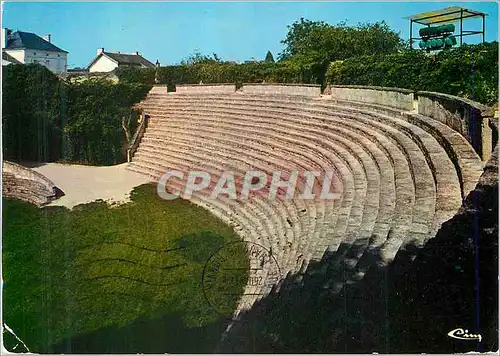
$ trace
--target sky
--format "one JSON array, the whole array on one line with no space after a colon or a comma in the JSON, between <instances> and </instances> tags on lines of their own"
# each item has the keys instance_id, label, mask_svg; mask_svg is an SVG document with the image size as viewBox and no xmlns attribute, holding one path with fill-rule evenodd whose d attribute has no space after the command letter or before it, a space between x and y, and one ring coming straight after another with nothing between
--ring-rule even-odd
<instances>
[{"instance_id":1,"label":"sky","mask_svg":"<svg viewBox=\"0 0 500 356\"><path fill-rule=\"evenodd\" d=\"M288 25L301 18L335 24L345 20L350 26L362 22L375 22L383 20L406 40L409 36L409 21L403 17L421 12L439 9L448 6L460 6L487 13L486 22L486 42L498 40L498 6L495 2L204 2L7 2L2 4L2 27L35 33L41 36L50 33L54 44L69 52L67 68L86 67L95 56L97 49L103 47L106 51L128 53L138 51L152 62L160 61L161 65L175 64L197 52L208 54L216 53L222 60L237 61L264 58L269 49L275 57L284 49L280 41L285 38ZM464 30L481 29L481 20L471 19L464 22ZM476 43L481 40L480 36L464 37L464 43Z\"/></svg>"}]
</instances>

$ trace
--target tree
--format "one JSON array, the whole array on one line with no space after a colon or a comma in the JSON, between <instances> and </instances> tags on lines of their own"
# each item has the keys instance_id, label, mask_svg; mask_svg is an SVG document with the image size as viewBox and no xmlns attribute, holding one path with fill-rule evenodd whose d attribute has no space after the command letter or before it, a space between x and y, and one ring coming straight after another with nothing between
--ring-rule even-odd
<instances>
[{"instance_id":1,"label":"tree","mask_svg":"<svg viewBox=\"0 0 500 356\"><path fill-rule=\"evenodd\" d=\"M333 26L322 21L312 21L302 18L288 27L288 32L286 38L280 42L286 46L279 57L281 61L293 61L306 72L310 72L316 79L318 83L322 83L327 69L330 62L359 56L395 53L404 48L404 43L399 34L390 29L385 22L369 23L360 23L355 26L347 26L345 21Z\"/></svg>"},{"instance_id":2,"label":"tree","mask_svg":"<svg viewBox=\"0 0 500 356\"><path fill-rule=\"evenodd\" d=\"M285 45L285 49L280 55L281 60L297 55L303 55L314 56L321 60L326 58L330 61L337 60L341 60L357 56L372 54L386 54L395 53L404 48L404 42L398 34L388 27L385 22L369 23L359 23L355 26L347 26L344 21L336 25L330 25L322 21L312 21L302 18L288 27L288 33L286 38L280 42Z\"/></svg>"},{"instance_id":3,"label":"tree","mask_svg":"<svg viewBox=\"0 0 500 356\"><path fill-rule=\"evenodd\" d=\"M265 62L270 62L274 63L275 61L273 56L271 52L271 51L268 50L268 51L265 58Z\"/></svg>"},{"instance_id":4,"label":"tree","mask_svg":"<svg viewBox=\"0 0 500 356\"><path fill-rule=\"evenodd\" d=\"M199 51L194 52L196 53L190 55L187 59L181 61L182 66L183 65L191 65L203 63L221 63L222 61L215 52L211 55L213 56L201 54Z\"/></svg>"},{"instance_id":5,"label":"tree","mask_svg":"<svg viewBox=\"0 0 500 356\"><path fill-rule=\"evenodd\" d=\"M305 52L310 46L311 35L315 32L319 32L330 27L331 26L322 21L311 21L300 17L300 20L296 21L291 25L287 26L288 32L286 38L280 42L285 45L284 51L279 55L280 59L285 59L294 55Z\"/></svg>"}]
</instances>

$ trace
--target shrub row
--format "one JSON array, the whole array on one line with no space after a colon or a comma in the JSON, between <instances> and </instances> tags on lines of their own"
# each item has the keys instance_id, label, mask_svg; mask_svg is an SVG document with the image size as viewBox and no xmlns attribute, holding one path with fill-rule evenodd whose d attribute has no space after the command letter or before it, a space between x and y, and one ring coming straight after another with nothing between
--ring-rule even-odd
<instances>
[{"instance_id":1,"label":"shrub row","mask_svg":"<svg viewBox=\"0 0 500 356\"><path fill-rule=\"evenodd\" d=\"M135 83L120 83L116 84L99 78L93 78L83 82L66 85L68 93L68 122L64 127L65 137L67 141L63 152L62 159L69 161L95 165L110 165L124 162L126 158L127 143L125 133L122 127L122 117L127 119L135 113L131 110L132 105L140 101L152 87ZM137 115L131 119L129 130L134 133L137 122Z\"/></svg>"},{"instance_id":2,"label":"shrub row","mask_svg":"<svg viewBox=\"0 0 500 356\"><path fill-rule=\"evenodd\" d=\"M471 99L486 104L493 104L497 102L498 94L498 42L476 45L464 45L454 50L444 50L435 55L430 55L422 51L415 50L381 56L367 56L357 57L331 63L326 73L326 84L359 85L370 85L405 88L415 90L424 90L451 94Z\"/></svg>"},{"instance_id":3,"label":"shrub row","mask_svg":"<svg viewBox=\"0 0 500 356\"><path fill-rule=\"evenodd\" d=\"M41 162L60 160L95 165L109 165L124 162L126 158L126 137L122 125L122 118L131 115L131 106L147 94L151 86L135 83L121 83L115 84L103 79L93 78L80 82L68 82L60 79L44 67L39 65L10 65L4 68L3 77L3 153L5 159L17 161L22 160ZM132 125L136 120L130 120Z\"/></svg>"},{"instance_id":4,"label":"shrub row","mask_svg":"<svg viewBox=\"0 0 500 356\"><path fill-rule=\"evenodd\" d=\"M304 65L291 61L283 61L278 63L268 62L256 62L239 64L230 62L217 62L201 63L161 67L157 69L145 69L125 68L117 70L116 74L121 82L132 83L154 84L156 80L160 84L166 84L173 87L176 84L216 83L258 83L265 82L288 83L316 83L317 79L308 65Z\"/></svg>"},{"instance_id":5,"label":"shrub row","mask_svg":"<svg viewBox=\"0 0 500 356\"><path fill-rule=\"evenodd\" d=\"M38 65L10 65L3 68L3 98L2 109L3 153L5 159L38 161L53 160L60 149L59 144L62 130L60 116L62 103L60 99L63 95L58 78L48 70Z\"/></svg>"},{"instance_id":6,"label":"shrub row","mask_svg":"<svg viewBox=\"0 0 500 356\"><path fill-rule=\"evenodd\" d=\"M130 114L132 105L140 100L155 82L172 86L176 84L213 83L255 83L264 82L287 83L310 83L356 85L372 85L441 92L464 97L487 104L496 104L498 95L498 42L475 45L464 45L456 49L442 51L436 55L429 55L422 51L405 51L395 54L363 56L330 63L324 81L317 64L297 57L277 62L256 62L240 64L229 62L212 61L163 67L155 69L121 69L116 72L121 82L115 84L99 78L70 82L59 79L44 67L37 65L10 65L3 68L3 152L6 159L16 160L47 161L63 160L82 163L108 165L125 161L126 138L122 126L122 118Z\"/></svg>"}]
</instances>

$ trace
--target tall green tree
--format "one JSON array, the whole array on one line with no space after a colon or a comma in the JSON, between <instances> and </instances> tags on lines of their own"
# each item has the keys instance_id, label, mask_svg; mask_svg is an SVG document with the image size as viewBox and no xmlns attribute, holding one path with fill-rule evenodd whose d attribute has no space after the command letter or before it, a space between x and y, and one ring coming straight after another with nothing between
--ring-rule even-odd
<instances>
[{"instance_id":1,"label":"tall green tree","mask_svg":"<svg viewBox=\"0 0 500 356\"><path fill-rule=\"evenodd\" d=\"M280 59L285 59L297 55L306 55L315 56L319 58L326 58L331 61L336 60L341 60L357 56L372 54L386 54L395 53L404 48L404 42L398 33L392 30L385 22L367 23L359 23L355 26L347 26L344 21L336 25L331 25L321 21L312 21L302 18L288 27L288 32L286 38L280 42L286 46L280 55Z\"/></svg>"},{"instance_id":2,"label":"tall green tree","mask_svg":"<svg viewBox=\"0 0 500 356\"><path fill-rule=\"evenodd\" d=\"M275 61L273 56L271 52L271 51L268 50L268 51L265 58L265 62L270 62L274 63Z\"/></svg>"},{"instance_id":3,"label":"tall green tree","mask_svg":"<svg viewBox=\"0 0 500 356\"><path fill-rule=\"evenodd\" d=\"M280 42L286 46L279 57L281 61L292 61L305 68L306 71L311 71L317 79L318 83L322 83L325 73L330 62L365 55L371 55L396 53L404 48L404 42L398 34L388 27L385 22L369 23L360 23L355 26L347 26L345 21L333 26L322 21L313 21L302 18L288 27L288 32L285 39Z\"/></svg>"}]
</instances>

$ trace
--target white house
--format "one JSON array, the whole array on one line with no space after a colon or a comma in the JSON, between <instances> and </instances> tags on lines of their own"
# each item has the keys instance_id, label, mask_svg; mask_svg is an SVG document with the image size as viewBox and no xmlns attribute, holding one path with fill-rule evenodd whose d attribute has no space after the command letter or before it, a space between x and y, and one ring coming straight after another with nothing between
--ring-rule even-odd
<instances>
[{"instance_id":1,"label":"white house","mask_svg":"<svg viewBox=\"0 0 500 356\"><path fill-rule=\"evenodd\" d=\"M88 67L89 72L108 72L112 71L116 68L121 67L125 67L152 68L156 65L146 59L137 52L133 54L128 54L117 52L108 52L104 51L104 48L99 48L97 51L97 55L90 63Z\"/></svg>"},{"instance_id":2,"label":"white house","mask_svg":"<svg viewBox=\"0 0 500 356\"><path fill-rule=\"evenodd\" d=\"M36 63L43 65L55 73L64 73L67 69L67 58L68 52L63 50L51 43L51 36L47 35L43 38L33 33L19 31L13 32L9 29L2 28L2 52L8 55L23 64Z\"/></svg>"}]
</instances>

